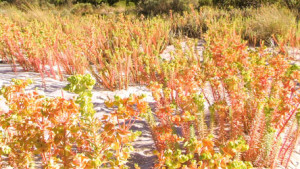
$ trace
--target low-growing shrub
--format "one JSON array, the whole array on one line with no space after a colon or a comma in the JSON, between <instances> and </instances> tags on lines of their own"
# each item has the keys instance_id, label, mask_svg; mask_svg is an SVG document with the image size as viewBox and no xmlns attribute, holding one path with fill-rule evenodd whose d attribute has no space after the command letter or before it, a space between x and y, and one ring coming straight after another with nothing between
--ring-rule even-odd
<instances>
[{"instance_id":1,"label":"low-growing shrub","mask_svg":"<svg viewBox=\"0 0 300 169\"><path fill-rule=\"evenodd\" d=\"M257 9L252 9L252 15L248 18L246 20L244 24L244 39L249 40L249 43L256 45L257 45L261 42L259 41L264 41L269 44L272 42L273 35L278 36L284 36L288 34L291 29L291 28L296 27L296 19L294 15L288 10L284 8L280 8L273 6L265 6Z\"/></svg>"},{"instance_id":2,"label":"low-growing shrub","mask_svg":"<svg viewBox=\"0 0 300 169\"><path fill-rule=\"evenodd\" d=\"M206 21L204 21L210 17L211 16L205 16L204 12L200 12L196 10L195 11L193 7L191 8L191 12L184 11L182 15L178 14L173 14L171 11L170 16L172 27L172 32L176 35L180 37L181 36L185 36L193 38L200 38L204 35L203 34L207 29Z\"/></svg>"},{"instance_id":3,"label":"low-growing shrub","mask_svg":"<svg viewBox=\"0 0 300 169\"><path fill-rule=\"evenodd\" d=\"M280 0L212 0L214 5L216 5L220 7L235 7L239 8L252 7L258 7L262 5L278 4L282 3L282 1Z\"/></svg>"},{"instance_id":4,"label":"low-growing shrub","mask_svg":"<svg viewBox=\"0 0 300 169\"><path fill-rule=\"evenodd\" d=\"M284 49L284 45L280 45L276 51L270 52L264 51L265 47L263 46L252 52L247 50L246 42L241 41L241 37L235 32L233 28L227 27L225 23L222 26L218 25L211 27L206 36L207 47L204 53L204 67L209 68L204 70L203 72L210 85L214 95L214 100L210 107L214 117L220 119L215 121L219 125L223 124L224 130L219 131L220 139L227 138L233 139L240 135L249 136L247 142L250 148L243 156L243 159L252 161L255 166L271 166L273 167L277 165L277 159L282 159L281 163L285 164L289 159L290 154L283 153L290 151L294 145L299 131L299 126L296 125L296 113L299 109L299 95L297 87L299 80L299 66L292 64L288 59L288 55ZM221 136L224 131L225 137ZM228 131L227 124L230 129ZM290 126L288 130L285 129Z\"/></svg>"},{"instance_id":5,"label":"low-growing shrub","mask_svg":"<svg viewBox=\"0 0 300 169\"><path fill-rule=\"evenodd\" d=\"M174 11L175 12L182 12L189 9L189 6L190 4L196 7L198 6L198 1L196 0L144 0L146 1L141 1L138 6L141 13L149 15L166 14L168 14L170 10Z\"/></svg>"},{"instance_id":6,"label":"low-growing shrub","mask_svg":"<svg viewBox=\"0 0 300 169\"><path fill-rule=\"evenodd\" d=\"M71 10L71 13L78 15L92 14L94 10L92 5L88 3L78 3L74 5Z\"/></svg>"},{"instance_id":7,"label":"low-growing shrub","mask_svg":"<svg viewBox=\"0 0 300 169\"><path fill-rule=\"evenodd\" d=\"M41 156L42 167L49 168L87 168L110 167L119 167L124 168L132 150L131 142L141 133L137 132L131 132L130 128L138 116L147 110L147 104L141 100L142 97L131 96L130 98L122 99L118 97L113 101L106 102L108 106L114 106L118 108L108 115L103 115L101 119L95 118L93 106L91 102L91 90L95 81L89 76L85 76L73 76L69 78L70 85L65 89L79 94L76 100L67 100L61 97L49 98L39 95L37 91L30 92L26 92L25 87L32 81L13 80L14 84L10 86L4 86L1 90L1 95L3 95L9 108L9 112L1 112L0 116L1 138L0 136L1 156L1 161L6 162L8 166L19 168L33 168L36 164L34 157ZM5 155L8 159L2 159Z\"/></svg>"}]
</instances>

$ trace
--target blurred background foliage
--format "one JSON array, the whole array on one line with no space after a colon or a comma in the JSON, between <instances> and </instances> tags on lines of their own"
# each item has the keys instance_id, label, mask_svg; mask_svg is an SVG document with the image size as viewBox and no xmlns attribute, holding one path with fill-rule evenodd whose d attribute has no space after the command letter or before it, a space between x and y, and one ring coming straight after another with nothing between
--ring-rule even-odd
<instances>
[{"instance_id":1,"label":"blurred background foliage","mask_svg":"<svg viewBox=\"0 0 300 169\"><path fill-rule=\"evenodd\" d=\"M143 15L147 17L155 16L162 17L169 21L172 26L172 30L169 35L183 36L191 38L201 38L203 34L207 31L207 20L226 18L237 24L244 40L249 40L249 44L255 45L259 45L260 41L264 41L271 44L273 35L278 35L282 37L289 35L289 29L293 27L298 36L300 33L299 29L300 25L299 19L300 13L300 0L0 0L0 13L11 14L13 19L16 15L15 13L20 11L28 13L28 18L36 18L38 14L43 18L50 13L61 16L94 14L107 15L119 14L123 13L135 16Z\"/></svg>"},{"instance_id":2,"label":"blurred background foliage","mask_svg":"<svg viewBox=\"0 0 300 169\"><path fill-rule=\"evenodd\" d=\"M112 6L117 3L120 3L128 6L132 4L136 5L142 12L147 13L155 13L156 10L159 13L169 12L169 10L177 11L179 12L188 9L188 5L191 4L196 8L203 6L211 6L223 8L237 8L254 7L258 7L262 5L266 5L275 4L287 7L291 9L299 11L300 7L300 0L0 0L0 2L6 2L11 4L34 3L39 4L43 4L48 3L56 5L74 5L80 3L88 3L92 5L97 5L106 4Z\"/></svg>"}]
</instances>

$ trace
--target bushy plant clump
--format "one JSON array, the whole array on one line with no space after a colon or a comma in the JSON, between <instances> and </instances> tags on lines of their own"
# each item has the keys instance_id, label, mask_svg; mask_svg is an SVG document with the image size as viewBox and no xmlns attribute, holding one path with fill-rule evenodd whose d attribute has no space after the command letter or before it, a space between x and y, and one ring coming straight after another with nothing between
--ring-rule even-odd
<instances>
[{"instance_id":1,"label":"bushy plant clump","mask_svg":"<svg viewBox=\"0 0 300 169\"><path fill-rule=\"evenodd\" d=\"M198 1L196 0L147 0L145 1L141 1L139 4L139 9L141 13L149 15L149 14L154 15L166 13L169 13L170 10L177 12L181 12L185 11L189 9L189 5L193 5L194 7L198 7Z\"/></svg>"},{"instance_id":2,"label":"bushy plant clump","mask_svg":"<svg viewBox=\"0 0 300 169\"><path fill-rule=\"evenodd\" d=\"M244 27L244 39L248 39L250 43L256 45L260 43L260 41L266 41L269 45L273 38L272 35L277 36L275 35L283 36L288 35L291 28L296 26L296 19L292 12L287 9L282 8L280 9L276 7L273 6L269 7L263 7L256 10L251 11L255 13L255 14L246 19Z\"/></svg>"},{"instance_id":3,"label":"bushy plant clump","mask_svg":"<svg viewBox=\"0 0 300 169\"><path fill-rule=\"evenodd\" d=\"M25 87L32 81L13 80L14 84L10 86L4 86L1 90L1 94L6 99L6 103L9 107L9 112L0 112L1 130L1 151L1 162L6 162L8 166L19 168L31 168L36 165L34 157L38 155L41 156L42 167L47 168L88 168L115 167L126 168L125 164L130 156L130 153L133 149L131 143L141 133L129 131L131 126L138 116L146 111L146 103L142 101L142 97L131 96L130 98L123 99L116 97L116 100L107 102L108 105L119 107L108 115L103 115L100 120L94 116L95 111L91 102L91 90L95 82L89 75L85 76L73 76L69 78L70 85L66 86L66 90L79 94L76 100L67 100L61 97L49 98L39 95L37 91L30 92L26 92ZM6 160L2 159L5 155L8 159Z\"/></svg>"},{"instance_id":4,"label":"bushy plant clump","mask_svg":"<svg viewBox=\"0 0 300 169\"><path fill-rule=\"evenodd\" d=\"M297 15L287 8L280 8L277 6L261 6L263 7L256 8L234 9L226 10L204 7L199 10L192 8L190 12L185 12L181 15L172 12L170 16L171 18L172 30L176 35L181 36L187 36L191 38L203 38L204 33L209 29L207 22L213 20L217 22L221 22L222 20L239 25L237 31L241 31L243 39L248 41L249 44L255 46L259 46L260 42L264 41L266 45L270 46L275 45L273 42L273 36L277 37L296 36L293 32L299 30L298 24L296 19Z\"/></svg>"}]
</instances>

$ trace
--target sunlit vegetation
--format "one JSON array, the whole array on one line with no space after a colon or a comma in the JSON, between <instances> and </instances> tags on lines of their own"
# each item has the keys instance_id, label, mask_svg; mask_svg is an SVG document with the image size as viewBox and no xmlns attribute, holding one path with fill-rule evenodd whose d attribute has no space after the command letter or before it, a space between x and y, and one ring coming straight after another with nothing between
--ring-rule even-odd
<instances>
[{"instance_id":1,"label":"sunlit vegetation","mask_svg":"<svg viewBox=\"0 0 300 169\"><path fill-rule=\"evenodd\" d=\"M82 12L73 12L62 9L41 9L32 5L25 8L6 7L0 18L0 57L3 62L11 64L14 71L19 64L25 71L39 72L42 78L46 76L63 80L67 79L69 83L64 90L78 95L73 99L67 100L61 97L50 98L41 95L36 91L25 91L26 86L32 84L31 80L14 80L10 86L3 86L0 93L6 101L10 111L0 111L0 164L17 168L31 168L36 166L35 156L41 157L42 168L125 168L133 148L132 143L142 133L130 131L137 118L145 120L149 126L156 149L153 153L158 157L154 168L221 168L244 169L256 167L274 168L280 165L287 166L300 135L300 95L299 90L300 68L289 53L290 49L300 48L300 33L297 13L288 7L264 6L254 8L241 4L244 8L220 9L213 7L193 7L205 2L189 5L180 0L178 5L184 9L169 11L163 15L152 16L123 13L109 15L96 13L96 2L76 8ZM104 104L113 111L97 119L92 100L92 90L94 85L111 90L127 89L129 85L143 85L148 87L155 101L154 108L150 108L143 95L139 96L133 95L127 98L116 97ZM161 53L171 44L174 48L167 57ZM200 39L205 41L203 52L199 52L197 48ZM144 3L127 1L138 6ZM144 5L152 5L151 1L145 1ZM236 6L228 2L227 6ZM173 5L170 0L169 9Z\"/></svg>"}]
</instances>

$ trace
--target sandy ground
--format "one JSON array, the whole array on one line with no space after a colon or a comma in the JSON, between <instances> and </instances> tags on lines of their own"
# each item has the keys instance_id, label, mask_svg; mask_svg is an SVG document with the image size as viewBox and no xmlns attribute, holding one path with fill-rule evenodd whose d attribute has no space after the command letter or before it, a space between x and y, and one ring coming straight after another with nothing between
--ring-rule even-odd
<instances>
[{"instance_id":1,"label":"sandy ground","mask_svg":"<svg viewBox=\"0 0 300 169\"><path fill-rule=\"evenodd\" d=\"M45 78L46 84L46 88L43 88L42 83L42 79L39 73L29 72L23 72L21 67L17 67L18 72L16 73L12 71L10 65L1 63L0 66L0 86L10 84L11 79L15 78L20 79L25 79L30 78L34 80L34 84L30 85L27 90L32 90L38 87L42 94L51 97L60 96L64 95L65 98L71 98L76 95L61 90L67 83L67 81L61 81L50 78ZM139 120L131 129L137 131L137 130L142 131L142 135L133 143L135 150L132 154L128 164L130 168L134 168L133 166L136 162L143 169L148 169L153 167L155 162L156 158L153 154L153 150L155 149L154 143L150 133L149 127L145 121ZM111 111L104 106L104 101L117 95L121 97L126 97L132 94L146 94L146 100L150 105L154 103L151 93L145 86L132 86L125 90L118 90L114 92L102 89L97 88L93 90L93 99L94 106L99 116L110 112ZM300 169L300 142L299 142L292 156L288 169ZM296 62L300 62L300 50L291 52L295 57ZM168 52L164 52L163 57L170 57L169 52L175 49L171 46L167 48ZM7 109L3 99L0 99L0 105L3 109ZM203 48L199 47L200 53Z\"/></svg>"}]
</instances>

